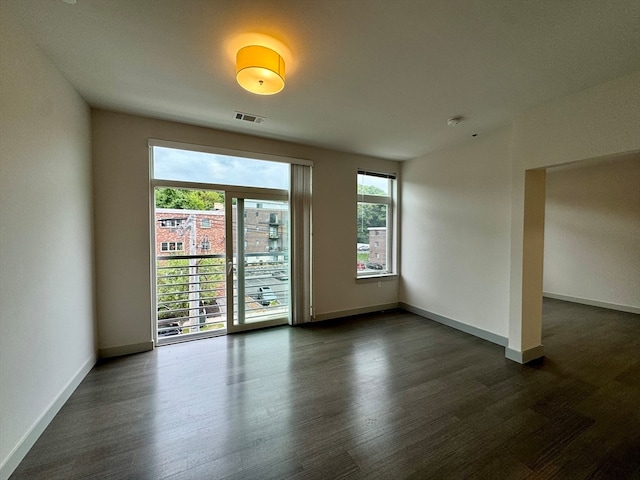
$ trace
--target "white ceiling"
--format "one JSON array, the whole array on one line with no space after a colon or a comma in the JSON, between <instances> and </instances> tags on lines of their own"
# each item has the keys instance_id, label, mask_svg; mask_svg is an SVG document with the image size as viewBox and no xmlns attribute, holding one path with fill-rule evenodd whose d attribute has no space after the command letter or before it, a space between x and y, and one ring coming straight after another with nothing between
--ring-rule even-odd
<instances>
[{"instance_id":1,"label":"white ceiling","mask_svg":"<svg viewBox=\"0 0 640 480\"><path fill-rule=\"evenodd\" d=\"M78 0L75 6L59 0L0 0L3 14L14 15L89 104L93 106L392 159L408 159L462 142L509 122L518 113L540 104L624 75L640 68L640 0L237 0ZM286 87L280 94L268 97L252 95L235 83L234 54L252 36L248 34L266 34L278 40L287 65ZM233 119L235 110L268 117L260 126ZM458 127L447 127L446 119L457 114L466 118Z\"/></svg>"}]
</instances>

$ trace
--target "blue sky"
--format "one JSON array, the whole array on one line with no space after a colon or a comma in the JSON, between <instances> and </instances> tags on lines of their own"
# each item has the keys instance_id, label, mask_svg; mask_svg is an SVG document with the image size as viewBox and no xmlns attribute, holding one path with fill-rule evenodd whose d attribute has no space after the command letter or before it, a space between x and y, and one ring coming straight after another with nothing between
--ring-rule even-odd
<instances>
[{"instance_id":1,"label":"blue sky","mask_svg":"<svg viewBox=\"0 0 640 480\"><path fill-rule=\"evenodd\" d=\"M185 181L228 185L283 189L289 189L289 165L285 163L259 160L170 148L155 146L154 151L154 178L166 180ZM359 181L365 180L366 184L376 186L388 193L388 180L380 177L359 175Z\"/></svg>"},{"instance_id":2,"label":"blue sky","mask_svg":"<svg viewBox=\"0 0 640 480\"><path fill-rule=\"evenodd\" d=\"M154 178L159 179L232 185L282 189L288 189L289 183L289 165L285 163L257 160L237 157L160 147L154 147Z\"/></svg>"},{"instance_id":3,"label":"blue sky","mask_svg":"<svg viewBox=\"0 0 640 480\"><path fill-rule=\"evenodd\" d=\"M374 186L381 189L387 194L389 194L389 181L387 178L383 178L374 176L366 175L358 175L358 183L362 185L369 185Z\"/></svg>"}]
</instances>

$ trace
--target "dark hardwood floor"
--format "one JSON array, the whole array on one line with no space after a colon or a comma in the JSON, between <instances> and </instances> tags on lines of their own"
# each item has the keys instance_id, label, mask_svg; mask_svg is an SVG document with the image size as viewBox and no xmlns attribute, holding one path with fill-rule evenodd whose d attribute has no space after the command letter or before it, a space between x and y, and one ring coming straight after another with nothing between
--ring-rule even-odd
<instances>
[{"instance_id":1,"label":"dark hardwood floor","mask_svg":"<svg viewBox=\"0 0 640 480\"><path fill-rule=\"evenodd\" d=\"M611 479L640 478L640 316L553 300L544 300L544 341L546 358L524 367L504 359L504 348L403 311L397 311L294 328L283 327L162 347L151 352L102 362L92 370L35 445L11 479L65 479L88 478L131 479L305 479L363 478Z\"/></svg>"}]
</instances>

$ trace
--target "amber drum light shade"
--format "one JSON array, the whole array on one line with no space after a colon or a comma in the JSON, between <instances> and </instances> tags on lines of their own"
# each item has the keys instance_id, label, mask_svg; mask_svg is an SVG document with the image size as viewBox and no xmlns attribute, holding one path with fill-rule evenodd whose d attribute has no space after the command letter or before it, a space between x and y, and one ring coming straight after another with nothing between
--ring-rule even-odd
<instances>
[{"instance_id":1,"label":"amber drum light shade","mask_svg":"<svg viewBox=\"0 0 640 480\"><path fill-rule=\"evenodd\" d=\"M285 80L285 64L283 58L276 52L266 47L254 45L242 47L237 53L236 60L236 77L239 84L245 89L253 93L261 95L270 95L278 93L284 88Z\"/></svg>"}]
</instances>

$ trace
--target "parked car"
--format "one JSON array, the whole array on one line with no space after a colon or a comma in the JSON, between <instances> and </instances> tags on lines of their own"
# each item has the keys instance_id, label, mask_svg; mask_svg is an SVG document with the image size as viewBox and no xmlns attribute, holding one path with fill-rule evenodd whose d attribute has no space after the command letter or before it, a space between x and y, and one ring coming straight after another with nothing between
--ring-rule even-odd
<instances>
[{"instance_id":1,"label":"parked car","mask_svg":"<svg viewBox=\"0 0 640 480\"><path fill-rule=\"evenodd\" d=\"M266 306L270 305L273 302L277 301L277 297L275 293L271 289L269 286L262 286L264 287L259 287L258 292L257 299L261 305Z\"/></svg>"},{"instance_id":2,"label":"parked car","mask_svg":"<svg viewBox=\"0 0 640 480\"><path fill-rule=\"evenodd\" d=\"M363 270L365 269L365 265L364 262L357 262L357 270Z\"/></svg>"},{"instance_id":3,"label":"parked car","mask_svg":"<svg viewBox=\"0 0 640 480\"><path fill-rule=\"evenodd\" d=\"M169 336L178 335L182 333L179 324L174 322L170 322L163 326L163 330L158 332L158 336L165 337L165 336Z\"/></svg>"},{"instance_id":4,"label":"parked car","mask_svg":"<svg viewBox=\"0 0 640 480\"><path fill-rule=\"evenodd\" d=\"M289 279L288 272L285 270L280 270L278 271L272 272L272 276L277 279L281 281L285 281Z\"/></svg>"},{"instance_id":5,"label":"parked car","mask_svg":"<svg viewBox=\"0 0 640 480\"><path fill-rule=\"evenodd\" d=\"M384 268L381 264L369 262L365 264L366 268L374 270L383 270Z\"/></svg>"}]
</instances>

